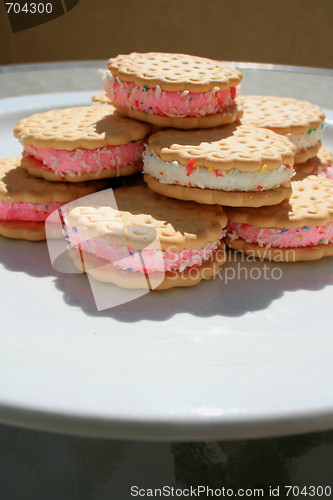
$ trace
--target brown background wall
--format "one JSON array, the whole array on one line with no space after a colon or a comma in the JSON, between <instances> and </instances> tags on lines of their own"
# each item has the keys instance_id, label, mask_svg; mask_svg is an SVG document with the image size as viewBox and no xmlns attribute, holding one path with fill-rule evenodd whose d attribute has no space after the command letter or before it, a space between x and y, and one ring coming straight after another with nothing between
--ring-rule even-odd
<instances>
[{"instance_id":1,"label":"brown background wall","mask_svg":"<svg viewBox=\"0 0 333 500\"><path fill-rule=\"evenodd\" d=\"M39 61L52 61L86 59L106 59L118 53L126 53L132 51L164 51L189 53L227 60L313 66L333 68L333 0L80 0L79 4L65 15L43 25L13 34L1 2L0 11L0 64Z\"/></svg>"}]
</instances>

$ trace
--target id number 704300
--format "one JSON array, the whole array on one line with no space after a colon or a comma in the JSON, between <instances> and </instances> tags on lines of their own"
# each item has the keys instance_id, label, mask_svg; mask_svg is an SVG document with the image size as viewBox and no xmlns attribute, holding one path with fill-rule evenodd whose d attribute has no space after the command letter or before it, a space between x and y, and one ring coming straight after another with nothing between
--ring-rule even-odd
<instances>
[{"instance_id":1,"label":"id number 704300","mask_svg":"<svg viewBox=\"0 0 333 500\"><path fill-rule=\"evenodd\" d=\"M16 2L6 2L7 14L11 13L18 14L22 13L31 14L51 14L53 9L52 3L49 2L45 4L41 2L37 3L33 2L27 2L23 4Z\"/></svg>"}]
</instances>

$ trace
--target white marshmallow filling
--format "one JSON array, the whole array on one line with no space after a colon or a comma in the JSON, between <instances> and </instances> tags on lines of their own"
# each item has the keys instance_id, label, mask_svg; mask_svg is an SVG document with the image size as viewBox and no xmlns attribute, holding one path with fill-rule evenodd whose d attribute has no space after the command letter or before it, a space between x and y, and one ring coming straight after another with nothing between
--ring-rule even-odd
<instances>
[{"instance_id":1,"label":"white marshmallow filling","mask_svg":"<svg viewBox=\"0 0 333 500\"><path fill-rule=\"evenodd\" d=\"M302 152L307 149L316 145L321 140L322 136L322 131L324 127L324 123L319 127L314 129L310 129L306 132L297 134L289 133L285 136L296 146L298 152Z\"/></svg>"},{"instance_id":2,"label":"white marshmallow filling","mask_svg":"<svg viewBox=\"0 0 333 500\"><path fill-rule=\"evenodd\" d=\"M259 171L253 172L246 172L233 169L228 171L218 170L213 170L212 168L196 167L190 170L176 161L168 162L164 161L147 147L143 155L144 165L143 171L153 177L163 184L172 184L204 189L210 189L226 191L258 191L274 189L283 186L288 186L290 179L296 174L291 165L282 165L276 169L272 170L268 170L266 165L262 166Z\"/></svg>"}]
</instances>

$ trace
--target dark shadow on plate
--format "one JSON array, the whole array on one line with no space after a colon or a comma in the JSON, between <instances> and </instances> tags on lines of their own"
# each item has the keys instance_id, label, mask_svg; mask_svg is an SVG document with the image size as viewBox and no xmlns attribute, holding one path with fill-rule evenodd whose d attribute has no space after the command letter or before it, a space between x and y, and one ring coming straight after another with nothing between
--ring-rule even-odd
<instances>
[{"instance_id":1,"label":"dark shadow on plate","mask_svg":"<svg viewBox=\"0 0 333 500\"><path fill-rule=\"evenodd\" d=\"M59 274L53 268L49 256L47 246L45 241L37 242L32 242L20 240L8 239L0 236L0 263L7 269L14 272L23 272L34 277L59 276Z\"/></svg>"},{"instance_id":2,"label":"dark shadow on plate","mask_svg":"<svg viewBox=\"0 0 333 500\"><path fill-rule=\"evenodd\" d=\"M109 317L127 323L136 322L141 320L162 321L180 313L187 313L200 317L208 317L216 315L231 317L238 317L250 312L266 309L270 303L283 295L285 291L310 290L315 291L333 285L333 273L332 260L328 258L312 262L286 263L275 263L264 261L249 262L241 255L231 251L229 255L229 261L221 270L218 276L214 279L202 282L197 286L186 288L176 288L171 290L150 292L130 302L108 309L97 311L88 280L84 275L60 275L55 282L57 288L63 292L65 301L68 305L81 307L84 313L91 316Z\"/></svg>"}]
</instances>

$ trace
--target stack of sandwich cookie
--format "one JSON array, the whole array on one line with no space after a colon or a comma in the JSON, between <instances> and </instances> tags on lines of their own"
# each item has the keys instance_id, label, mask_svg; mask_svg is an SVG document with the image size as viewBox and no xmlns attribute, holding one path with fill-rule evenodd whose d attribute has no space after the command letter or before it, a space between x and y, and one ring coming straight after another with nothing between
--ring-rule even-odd
<instances>
[{"instance_id":1,"label":"stack of sandwich cookie","mask_svg":"<svg viewBox=\"0 0 333 500\"><path fill-rule=\"evenodd\" d=\"M296 148L287 138L265 129L247 125L231 125L207 130L183 131L167 129L151 135L144 156L144 178L150 189L163 195L179 199L196 201L200 203L233 206L261 206L278 204L291 195L290 180L294 174L293 161Z\"/></svg>"},{"instance_id":2,"label":"stack of sandwich cookie","mask_svg":"<svg viewBox=\"0 0 333 500\"><path fill-rule=\"evenodd\" d=\"M333 255L333 181L320 176L309 176L301 180L292 182L292 194L291 198L274 207L248 208L227 208L228 221L226 243L231 248L242 251L250 255L274 261L299 261L316 260L326 256Z\"/></svg>"},{"instance_id":3,"label":"stack of sandwich cookie","mask_svg":"<svg viewBox=\"0 0 333 500\"><path fill-rule=\"evenodd\" d=\"M324 126L325 115L323 111L319 106L303 101L291 98L249 95L250 96L240 96L237 100L243 108L243 115L241 119L242 123L267 128L279 134L285 135L296 146L295 163L300 164L315 156L320 149L321 143L322 130Z\"/></svg>"},{"instance_id":4,"label":"stack of sandwich cookie","mask_svg":"<svg viewBox=\"0 0 333 500\"><path fill-rule=\"evenodd\" d=\"M21 157L12 157L0 160L0 234L9 238L37 241L45 239L45 221L52 212L58 209L64 204L102 189L106 187L106 181L87 182L72 184L51 182L31 176L25 169L20 166ZM54 236L62 236L55 231Z\"/></svg>"},{"instance_id":5,"label":"stack of sandwich cookie","mask_svg":"<svg viewBox=\"0 0 333 500\"><path fill-rule=\"evenodd\" d=\"M101 71L105 82L105 92L112 103L122 114L163 127L171 127L185 129L214 127L226 123L232 123L241 116L241 108L235 103L236 89L242 78L241 72L227 65L222 62L190 55L150 52L152 53L133 53L126 55L120 55L108 61L108 71Z\"/></svg>"},{"instance_id":6,"label":"stack of sandwich cookie","mask_svg":"<svg viewBox=\"0 0 333 500\"><path fill-rule=\"evenodd\" d=\"M59 109L33 115L20 121L13 132L19 139L24 147L22 165L32 175L54 181L80 182L82 181L130 175L142 170L142 156L147 136L151 130L151 126L120 115L110 106L88 106L76 108Z\"/></svg>"},{"instance_id":7,"label":"stack of sandwich cookie","mask_svg":"<svg viewBox=\"0 0 333 500\"><path fill-rule=\"evenodd\" d=\"M227 219L221 206L201 206L195 203L172 200L154 193L145 186L128 186L114 191L117 207L107 206L78 206L70 211L66 217L68 233L73 247L70 252L76 266L100 281L113 283L124 288L137 288L164 289L182 286L191 286L214 276L226 260L225 248L223 240Z\"/></svg>"},{"instance_id":8,"label":"stack of sandwich cookie","mask_svg":"<svg viewBox=\"0 0 333 500\"><path fill-rule=\"evenodd\" d=\"M316 156L302 163L294 165L296 173L294 180L300 180L308 175L314 174L315 175L321 175L333 180L333 157L332 153L329 149L322 145Z\"/></svg>"}]
</instances>

